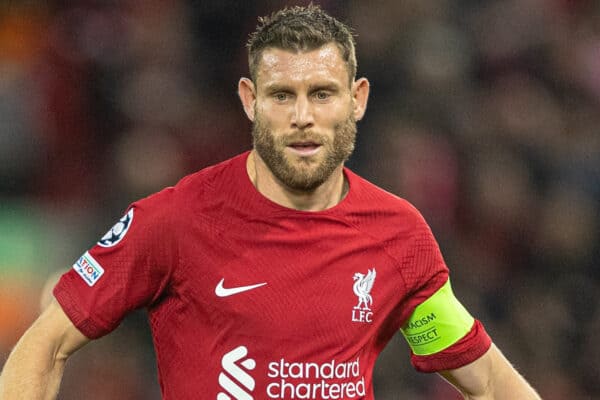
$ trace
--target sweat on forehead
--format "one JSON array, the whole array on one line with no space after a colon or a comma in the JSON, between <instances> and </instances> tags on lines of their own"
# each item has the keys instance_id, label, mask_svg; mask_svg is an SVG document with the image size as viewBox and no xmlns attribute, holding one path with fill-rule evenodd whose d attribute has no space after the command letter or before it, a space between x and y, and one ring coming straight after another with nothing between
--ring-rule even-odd
<instances>
[{"instance_id":1,"label":"sweat on forehead","mask_svg":"<svg viewBox=\"0 0 600 400\"><path fill-rule=\"evenodd\" d=\"M255 84L259 83L264 84L264 79L270 79L278 77L283 74L291 78L293 76L308 78L309 76L332 75L346 83L352 84L353 78L348 71L347 64L342 58L340 49L333 43L330 43L318 48L311 50L302 51L273 48L264 49L260 57L257 61L257 65L253 78Z\"/></svg>"}]
</instances>

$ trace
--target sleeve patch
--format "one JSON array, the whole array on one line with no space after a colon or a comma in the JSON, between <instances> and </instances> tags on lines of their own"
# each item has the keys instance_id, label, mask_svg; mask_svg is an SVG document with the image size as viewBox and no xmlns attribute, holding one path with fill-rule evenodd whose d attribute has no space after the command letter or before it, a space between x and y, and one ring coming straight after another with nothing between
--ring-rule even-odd
<instances>
[{"instance_id":1,"label":"sleeve patch","mask_svg":"<svg viewBox=\"0 0 600 400\"><path fill-rule=\"evenodd\" d=\"M90 252L85 252L77 261L73 266L73 268L80 276L90 287L94 285L100 278L104 274L104 270L101 266L89 253Z\"/></svg>"},{"instance_id":2,"label":"sleeve patch","mask_svg":"<svg viewBox=\"0 0 600 400\"><path fill-rule=\"evenodd\" d=\"M97 244L102 247L111 247L117 245L125 236L131 225L133 218L134 214L134 210L132 207L107 233L103 236Z\"/></svg>"},{"instance_id":3,"label":"sleeve patch","mask_svg":"<svg viewBox=\"0 0 600 400\"><path fill-rule=\"evenodd\" d=\"M438 291L420 305L416 307L412 315L400 330L414 353L418 355L430 355L441 351L456 343L470 331L474 323L474 319L453 294L449 279Z\"/></svg>"}]
</instances>

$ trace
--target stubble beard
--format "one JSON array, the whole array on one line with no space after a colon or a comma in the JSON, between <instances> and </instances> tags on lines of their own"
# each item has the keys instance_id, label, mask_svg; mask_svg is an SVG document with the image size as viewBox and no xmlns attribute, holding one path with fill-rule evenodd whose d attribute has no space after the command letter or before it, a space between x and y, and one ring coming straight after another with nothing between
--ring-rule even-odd
<instances>
[{"instance_id":1,"label":"stubble beard","mask_svg":"<svg viewBox=\"0 0 600 400\"><path fill-rule=\"evenodd\" d=\"M334 136L333 140L326 136L310 130L300 130L287 135L276 138L269 127L258 113L254 113L256 117L252 128L253 144L255 149L270 170L279 181L290 189L303 192L312 192L326 181L337 168L348 159L354 150L357 131L356 122L352 113L342 122L334 126ZM320 153L325 153L323 157L294 157L292 160L286 157L285 150L288 144L301 141L313 141L321 144Z\"/></svg>"}]
</instances>

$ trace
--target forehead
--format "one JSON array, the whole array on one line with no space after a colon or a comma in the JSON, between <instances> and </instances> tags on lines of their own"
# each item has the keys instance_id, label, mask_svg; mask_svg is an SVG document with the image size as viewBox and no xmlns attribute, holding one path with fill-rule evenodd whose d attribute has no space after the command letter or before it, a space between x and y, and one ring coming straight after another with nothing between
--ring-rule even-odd
<instances>
[{"instance_id":1,"label":"forehead","mask_svg":"<svg viewBox=\"0 0 600 400\"><path fill-rule=\"evenodd\" d=\"M314 50L298 52L276 48L268 48L263 51L259 60L257 75L259 85L265 85L284 81L289 84L296 83L309 82L323 79L340 81L340 83L347 82L349 77L347 66L343 59L339 48L335 44L331 43Z\"/></svg>"}]
</instances>

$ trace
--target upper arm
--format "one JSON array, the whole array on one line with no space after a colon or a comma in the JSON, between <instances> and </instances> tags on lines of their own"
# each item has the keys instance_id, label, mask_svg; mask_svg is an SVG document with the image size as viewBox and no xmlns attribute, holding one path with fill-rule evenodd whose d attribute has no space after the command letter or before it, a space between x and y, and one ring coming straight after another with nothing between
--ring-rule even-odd
<instances>
[{"instance_id":1,"label":"upper arm","mask_svg":"<svg viewBox=\"0 0 600 400\"><path fill-rule=\"evenodd\" d=\"M488 392L495 363L499 363L498 356L499 352L496 346L492 344L488 351L482 356L471 363L459 368L441 371L438 373L465 395L470 396L481 396Z\"/></svg>"},{"instance_id":2,"label":"upper arm","mask_svg":"<svg viewBox=\"0 0 600 400\"><path fill-rule=\"evenodd\" d=\"M32 340L36 337L40 340L45 340L47 345L51 346L55 359L65 359L78 349L90 341L90 340L79 331L67 316L57 301L53 300L34 323L30 328Z\"/></svg>"},{"instance_id":3,"label":"upper arm","mask_svg":"<svg viewBox=\"0 0 600 400\"><path fill-rule=\"evenodd\" d=\"M3 368L0 378L0 399L55 399L57 395L67 358L79 348L89 341L72 323L57 302L53 301L25 333L18 342L12 351Z\"/></svg>"},{"instance_id":4,"label":"upper arm","mask_svg":"<svg viewBox=\"0 0 600 400\"><path fill-rule=\"evenodd\" d=\"M84 335L91 339L96 339L109 333L116 329L126 315L134 310L146 307L158 300L170 284L172 272L179 262L178 246L175 242L176 230L175 223L171 220L170 207L160 207L172 198L164 193L133 204L121 219L93 246L76 261L71 269L62 276L52 292L68 316Z\"/></svg>"},{"instance_id":5,"label":"upper arm","mask_svg":"<svg viewBox=\"0 0 600 400\"><path fill-rule=\"evenodd\" d=\"M440 375L453 385L468 399L512 399L516 398L521 399L540 399L535 391L514 368L495 345L493 343L488 351L481 357L473 362L462 367L455 369L440 371Z\"/></svg>"}]
</instances>

